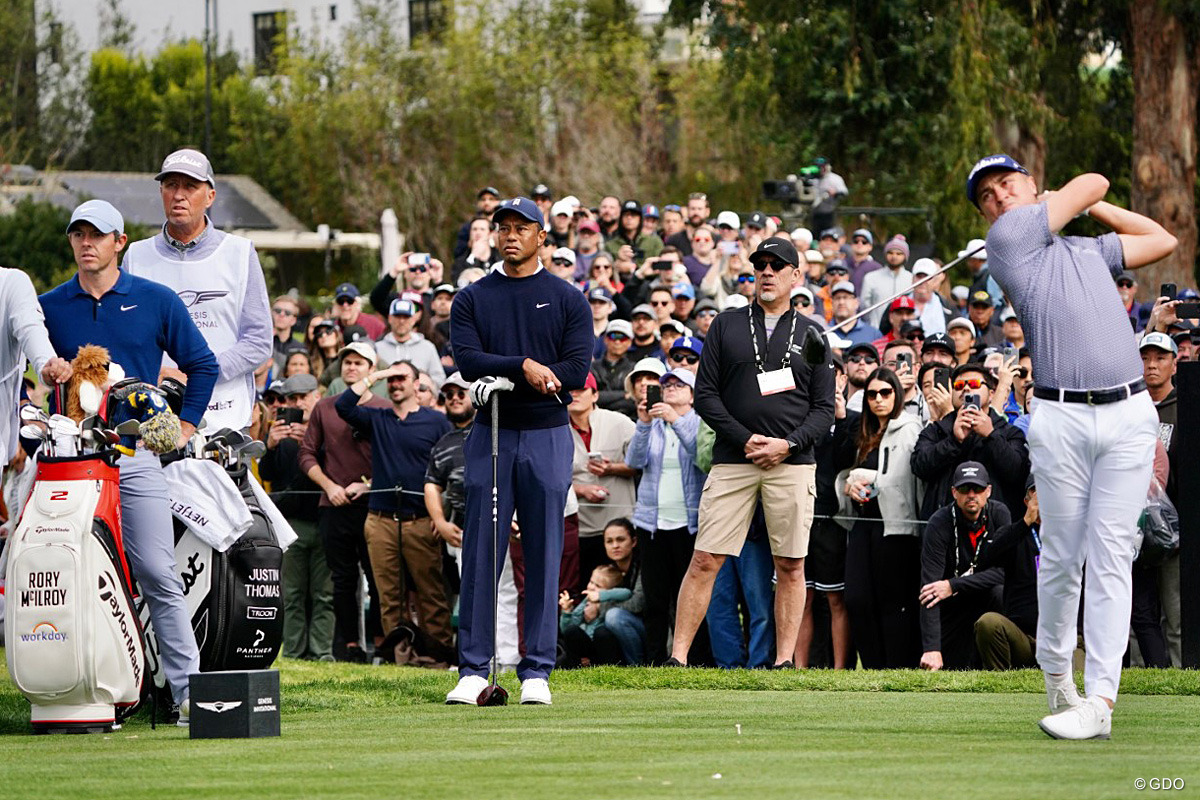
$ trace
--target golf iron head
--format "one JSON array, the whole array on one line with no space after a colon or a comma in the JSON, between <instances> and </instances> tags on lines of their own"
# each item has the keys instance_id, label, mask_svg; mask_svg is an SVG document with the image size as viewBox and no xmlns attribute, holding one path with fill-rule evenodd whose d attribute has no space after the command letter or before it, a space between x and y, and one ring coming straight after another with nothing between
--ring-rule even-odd
<instances>
[{"instance_id":1,"label":"golf iron head","mask_svg":"<svg viewBox=\"0 0 1200 800\"><path fill-rule=\"evenodd\" d=\"M497 684L490 684L479 693L477 700L477 705L482 707L489 706L503 706L507 705L508 697L508 692L501 686Z\"/></svg>"}]
</instances>

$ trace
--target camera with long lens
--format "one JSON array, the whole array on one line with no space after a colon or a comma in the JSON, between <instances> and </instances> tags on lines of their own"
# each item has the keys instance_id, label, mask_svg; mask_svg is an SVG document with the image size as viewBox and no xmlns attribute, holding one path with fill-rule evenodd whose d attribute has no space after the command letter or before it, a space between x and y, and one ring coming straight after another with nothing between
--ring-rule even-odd
<instances>
[{"instance_id":1,"label":"camera with long lens","mask_svg":"<svg viewBox=\"0 0 1200 800\"><path fill-rule=\"evenodd\" d=\"M770 179L763 181L763 194L765 199L775 201L794 206L805 205L812 206L817 200L817 186L820 175L820 168L816 166L807 166L800 169L799 175L789 174L785 180Z\"/></svg>"}]
</instances>

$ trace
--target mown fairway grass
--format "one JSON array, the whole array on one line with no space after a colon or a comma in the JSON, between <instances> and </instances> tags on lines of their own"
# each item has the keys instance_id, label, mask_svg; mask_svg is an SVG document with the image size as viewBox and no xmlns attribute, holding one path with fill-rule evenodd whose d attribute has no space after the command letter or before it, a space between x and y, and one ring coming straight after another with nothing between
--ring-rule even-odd
<instances>
[{"instance_id":1,"label":"mown fairway grass","mask_svg":"<svg viewBox=\"0 0 1200 800\"><path fill-rule=\"evenodd\" d=\"M502 708L444 707L441 702L454 676L417 670L281 661L284 735L278 739L193 741L179 728L151 729L143 716L110 736L29 736L27 703L0 674L0 787L12 798L449 798L573 800L577 798L1021 798L1123 798L1139 796L1134 779L1182 778L1187 784L1180 796L1200 790L1200 673L1177 671L1127 670L1112 742L1058 742L1047 739L1034 725L1045 707L1037 672L930 674L915 672L806 673L606 668L555 673L553 707L516 706L519 688L512 675L504 677L515 704Z\"/></svg>"}]
</instances>

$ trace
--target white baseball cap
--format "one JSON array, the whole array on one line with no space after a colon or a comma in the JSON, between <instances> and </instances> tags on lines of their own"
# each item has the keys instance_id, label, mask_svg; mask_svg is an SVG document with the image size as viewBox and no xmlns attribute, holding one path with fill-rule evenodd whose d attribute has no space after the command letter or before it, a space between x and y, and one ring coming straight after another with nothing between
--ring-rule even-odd
<instances>
[{"instance_id":1,"label":"white baseball cap","mask_svg":"<svg viewBox=\"0 0 1200 800\"><path fill-rule=\"evenodd\" d=\"M913 264L912 272L914 276L926 275L932 275L938 271L938 266L931 258L920 258Z\"/></svg>"},{"instance_id":2,"label":"white baseball cap","mask_svg":"<svg viewBox=\"0 0 1200 800\"><path fill-rule=\"evenodd\" d=\"M963 258L977 249L980 250L969 257L982 260L987 260L987 255L986 250L979 248L984 248L986 242L982 239L971 239L964 249L958 252L958 258Z\"/></svg>"},{"instance_id":3,"label":"white baseball cap","mask_svg":"<svg viewBox=\"0 0 1200 800\"><path fill-rule=\"evenodd\" d=\"M733 211L726 210L719 213L716 220L717 227L727 226L735 229L740 229L741 225L739 216Z\"/></svg>"},{"instance_id":4,"label":"white baseball cap","mask_svg":"<svg viewBox=\"0 0 1200 800\"><path fill-rule=\"evenodd\" d=\"M1176 343L1168 334L1160 332L1151 332L1144 335L1139 345L1139 350L1143 350L1150 347L1155 347L1178 356L1178 347Z\"/></svg>"},{"instance_id":5,"label":"white baseball cap","mask_svg":"<svg viewBox=\"0 0 1200 800\"><path fill-rule=\"evenodd\" d=\"M964 317L957 317L950 320L946 326L947 332L957 327L961 327L970 331L973 336L977 335L974 324L968 319Z\"/></svg>"}]
</instances>

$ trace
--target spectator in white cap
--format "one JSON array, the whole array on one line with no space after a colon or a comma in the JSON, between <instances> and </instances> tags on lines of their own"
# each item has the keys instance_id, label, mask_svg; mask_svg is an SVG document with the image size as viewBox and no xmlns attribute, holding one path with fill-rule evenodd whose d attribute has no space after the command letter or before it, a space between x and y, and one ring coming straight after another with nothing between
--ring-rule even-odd
<instances>
[{"instance_id":1,"label":"spectator in white cap","mask_svg":"<svg viewBox=\"0 0 1200 800\"><path fill-rule=\"evenodd\" d=\"M954 343L956 364L962 364L970 360L975 343L976 331L972 322L964 317L957 317L950 320L947 324L947 334Z\"/></svg>"},{"instance_id":2,"label":"spectator in white cap","mask_svg":"<svg viewBox=\"0 0 1200 800\"><path fill-rule=\"evenodd\" d=\"M868 308L888 298L892 298L912 285L914 275L905 266L910 254L909 247L903 235L896 235L885 244L884 251L886 269L876 269L866 273L862 279L860 297L861 303ZM882 307L868 314L868 322L878 328L886 309ZM855 231L855 239L867 231Z\"/></svg>"},{"instance_id":3,"label":"spectator in white cap","mask_svg":"<svg viewBox=\"0 0 1200 800\"><path fill-rule=\"evenodd\" d=\"M626 395L626 379L633 370L635 362L629 355L630 349L633 339L632 325L626 320L613 320L608 323L602 338L604 353L592 361L591 372L596 378L599 392L598 403L600 408L621 412L633 419L636 415L633 402Z\"/></svg>"},{"instance_id":4,"label":"spectator in white cap","mask_svg":"<svg viewBox=\"0 0 1200 800\"><path fill-rule=\"evenodd\" d=\"M810 249L814 240L813 233L808 228L802 227L797 227L790 232L790 237L798 252L802 253Z\"/></svg>"},{"instance_id":5,"label":"spectator in white cap","mask_svg":"<svg viewBox=\"0 0 1200 800\"><path fill-rule=\"evenodd\" d=\"M740 236L741 222L739 216L733 211L726 210L720 212L716 219L716 226L721 240L727 242L736 242Z\"/></svg>"},{"instance_id":6,"label":"spectator in white cap","mask_svg":"<svg viewBox=\"0 0 1200 800\"><path fill-rule=\"evenodd\" d=\"M1027 345L1023 329L1020 321L1014 310L1010 307L1006 307L1000 314L1001 329L1006 343L1019 349Z\"/></svg>"},{"instance_id":7,"label":"spectator in white cap","mask_svg":"<svg viewBox=\"0 0 1200 800\"><path fill-rule=\"evenodd\" d=\"M966 247L958 253L958 258L964 258L972 277L972 283L969 289L969 295L973 297L977 291L986 291L993 300L993 304L999 308L1004 305L1004 296L999 284L990 275L987 264L987 253L985 249L985 241L981 239L971 239Z\"/></svg>"},{"instance_id":8,"label":"spectator in white cap","mask_svg":"<svg viewBox=\"0 0 1200 800\"><path fill-rule=\"evenodd\" d=\"M814 293L808 286L796 286L790 292L790 299L793 310L815 321L823 328L825 327L825 318L814 310Z\"/></svg>"},{"instance_id":9,"label":"spectator in white cap","mask_svg":"<svg viewBox=\"0 0 1200 800\"><path fill-rule=\"evenodd\" d=\"M916 308L916 319L920 321L927 336L937 333L945 333L946 323L952 315L938 292L939 287L944 279L944 274L938 274L939 266L934 260L927 258L920 258L912 266L914 284L929 276L936 276L914 286L912 293Z\"/></svg>"},{"instance_id":10,"label":"spectator in white cap","mask_svg":"<svg viewBox=\"0 0 1200 800\"><path fill-rule=\"evenodd\" d=\"M207 213L216 198L215 179L207 156L194 149L180 149L167 156L157 176L166 220L158 235L130 244L121 267L125 272L166 285L180 296L218 361L220 372L205 418L213 430L225 427L240 429L249 425L255 398L255 370L273 357L273 327L263 271L251 240L215 229Z\"/></svg>"},{"instance_id":11,"label":"spectator in white cap","mask_svg":"<svg viewBox=\"0 0 1200 800\"><path fill-rule=\"evenodd\" d=\"M576 242L576 232L574 228L574 214L579 205L578 199L571 197L567 197L559 200L551 206L547 224L548 224L547 241L552 243L557 247L574 247Z\"/></svg>"},{"instance_id":12,"label":"spectator in white cap","mask_svg":"<svg viewBox=\"0 0 1200 800\"><path fill-rule=\"evenodd\" d=\"M818 250L797 250L801 255L805 268L803 273L797 272L797 286L805 286L810 289L813 294L813 301L811 311L821 317L823 322L827 324L833 320L830 292L830 287L838 280L825 277L825 259Z\"/></svg>"},{"instance_id":13,"label":"spectator in white cap","mask_svg":"<svg viewBox=\"0 0 1200 800\"><path fill-rule=\"evenodd\" d=\"M951 289L950 296L954 304L953 311L961 316L965 316L967 312L967 300L970 295L970 286L960 284L955 286Z\"/></svg>"},{"instance_id":14,"label":"spectator in white cap","mask_svg":"<svg viewBox=\"0 0 1200 800\"><path fill-rule=\"evenodd\" d=\"M389 332L375 344L378 357L378 367L382 368L399 361L410 361L418 371L428 373L438 390L445 379L445 371L436 347L415 329L424 310L412 295L397 298L391 302L388 319Z\"/></svg>"},{"instance_id":15,"label":"spectator in white cap","mask_svg":"<svg viewBox=\"0 0 1200 800\"><path fill-rule=\"evenodd\" d=\"M549 263L545 265L550 272L575 286L575 276L576 256L573 250L565 246L560 246L553 250Z\"/></svg>"}]
</instances>

